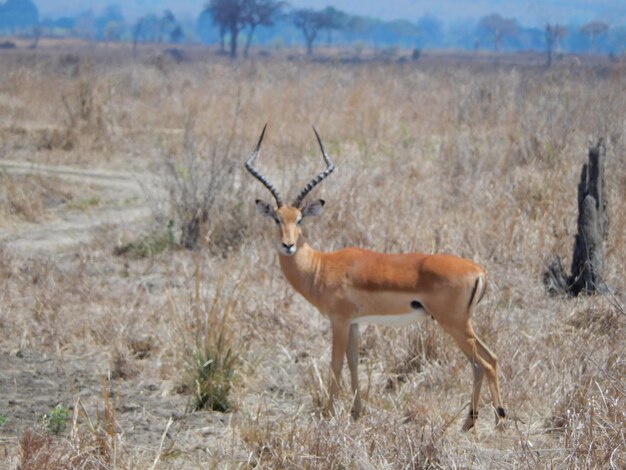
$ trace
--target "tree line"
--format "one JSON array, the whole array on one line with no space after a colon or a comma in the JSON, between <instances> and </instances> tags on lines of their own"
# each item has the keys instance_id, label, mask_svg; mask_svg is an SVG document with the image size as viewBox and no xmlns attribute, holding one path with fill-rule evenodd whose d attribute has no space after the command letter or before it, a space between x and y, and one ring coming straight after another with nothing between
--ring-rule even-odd
<instances>
[{"instance_id":1,"label":"tree line","mask_svg":"<svg viewBox=\"0 0 626 470\"><path fill-rule=\"evenodd\" d=\"M515 18L507 18L497 14L485 15L476 24L467 26L453 25L446 28L441 20L428 14L413 22L406 20L387 21L352 15L332 7L317 10L309 8L291 9L287 2L274 0L209 0L198 19L197 29L203 42L213 42L213 37L208 33L212 28L216 30L221 50L228 53L232 59L238 57L240 38L245 37L243 56L247 57L252 40L259 29L263 30L266 38L271 36L267 31L273 31L275 35L293 39L292 30L298 31L306 47L307 54L311 56L315 44L324 36L328 45L332 45L335 34L343 45L364 43L374 47L395 45L405 47L430 48L491 49L495 51L546 50L549 64L555 52L610 52L617 55L626 52L626 26L612 28L606 22L594 21L575 26L548 23L542 28L538 27L530 28L522 26Z\"/></svg>"},{"instance_id":2,"label":"tree line","mask_svg":"<svg viewBox=\"0 0 626 470\"><path fill-rule=\"evenodd\" d=\"M243 56L247 56L250 45L255 29L259 26L271 27L278 20L290 22L303 34L306 44L308 55L312 54L314 43L321 31L325 30L330 38L333 30L341 30L348 26L349 15L333 7L328 7L322 10L316 10L308 8L286 11L288 6L286 2L271 0L210 0L204 12L210 15L219 29L221 49L225 49L225 36L229 35L229 49L230 57L234 59L237 55L239 36L242 30L247 29L247 38Z\"/></svg>"},{"instance_id":3,"label":"tree line","mask_svg":"<svg viewBox=\"0 0 626 470\"><path fill-rule=\"evenodd\" d=\"M415 21L403 20L387 21L350 14L331 7L321 9L291 8L287 2L275 0L208 0L195 23L180 22L170 10L146 15L130 23L126 21L119 5L108 6L98 15L90 9L76 16L40 20L37 8L33 0L7 0L0 4L0 33L29 35L68 36L107 41L131 41L136 45L140 43L171 43L192 42L219 43L222 51L234 59L243 52L243 56L247 56L252 43L293 45L304 42L307 54L313 54L315 46L323 40L329 45L335 44L350 45L357 51L364 47L403 47L418 50L424 48L492 49L496 51L546 50L549 64L557 52L585 52L622 54L626 49L626 26L612 26L604 22L594 21L579 25L547 24L543 27L524 27L516 19L494 14L486 15L476 22L470 21L447 25L433 15L425 15Z\"/></svg>"}]
</instances>

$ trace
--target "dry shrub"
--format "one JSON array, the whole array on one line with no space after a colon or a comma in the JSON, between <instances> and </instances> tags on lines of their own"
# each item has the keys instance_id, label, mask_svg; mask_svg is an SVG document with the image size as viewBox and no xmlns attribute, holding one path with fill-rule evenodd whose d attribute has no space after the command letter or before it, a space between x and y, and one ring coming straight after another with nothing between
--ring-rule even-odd
<instances>
[{"instance_id":1,"label":"dry shrub","mask_svg":"<svg viewBox=\"0 0 626 470\"><path fill-rule=\"evenodd\" d=\"M20 456L21 464L17 467L22 470L41 470L53 468L68 468L66 455L68 450L60 440L55 440L50 436L34 430L28 429L22 436L20 442Z\"/></svg>"},{"instance_id":2,"label":"dry shrub","mask_svg":"<svg viewBox=\"0 0 626 470\"><path fill-rule=\"evenodd\" d=\"M169 205L171 209L171 217L181 232L180 245L188 249L196 248L201 245L209 246L215 253L223 253L233 246L240 244L245 226L242 223L242 203L231 205L235 184L235 169L239 163L233 156L233 133L222 139L212 142L210 148L205 144L199 150L192 124L187 124L182 158L169 157L165 162L164 184L169 194ZM234 110L233 127L236 123L238 110ZM226 204L224 193L231 193Z\"/></svg>"},{"instance_id":3,"label":"dry shrub","mask_svg":"<svg viewBox=\"0 0 626 470\"><path fill-rule=\"evenodd\" d=\"M109 131L109 126L105 112L107 92L101 89L98 81L90 65L86 63L80 70L77 77L70 81L62 95L61 100L66 112L65 127L64 125L65 135L51 135L57 138L50 140L49 145L60 145L61 150L69 150L78 147L86 140L89 145L98 144L106 144Z\"/></svg>"}]
</instances>

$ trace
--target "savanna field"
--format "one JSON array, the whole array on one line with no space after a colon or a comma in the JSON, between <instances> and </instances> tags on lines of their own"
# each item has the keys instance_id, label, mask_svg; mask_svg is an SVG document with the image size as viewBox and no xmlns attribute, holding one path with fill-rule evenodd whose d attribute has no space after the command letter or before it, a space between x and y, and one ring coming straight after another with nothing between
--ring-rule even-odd
<instances>
[{"instance_id":1,"label":"savanna field","mask_svg":"<svg viewBox=\"0 0 626 470\"><path fill-rule=\"evenodd\" d=\"M626 280L626 67L623 60L563 57L546 70L543 57L424 54L418 61L400 60L402 51L347 61L326 50L314 61L282 50L234 64L210 50L187 48L182 61L157 48L124 49L118 46L42 43L38 50L19 49L0 53L0 468L264 468L314 469L515 468L626 468ZM274 223L257 215L254 200L272 197L243 167L266 121L268 128L257 165L290 201L324 166L311 125L315 125L338 169L309 196L326 199L325 213L302 224L309 244L327 252L351 245L386 252L446 252L469 258L485 268L489 279L486 295L474 313L475 331L499 357L499 379L508 417L505 429L496 429L487 385L483 387L477 427L464 434L460 429L469 407L473 372L455 343L429 318L407 328L362 327L360 375L365 411L358 421L351 420L347 368L336 417L325 416L331 335L328 321L294 291L280 273ZM610 294L572 298L547 295L542 282L543 269L558 255L569 266L576 227L578 179L590 145L602 137L606 143L606 191L609 215L604 277ZM197 242L189 241L189 220L198 214L196 203L202 206Z\"/></svg>"}]
</instances>

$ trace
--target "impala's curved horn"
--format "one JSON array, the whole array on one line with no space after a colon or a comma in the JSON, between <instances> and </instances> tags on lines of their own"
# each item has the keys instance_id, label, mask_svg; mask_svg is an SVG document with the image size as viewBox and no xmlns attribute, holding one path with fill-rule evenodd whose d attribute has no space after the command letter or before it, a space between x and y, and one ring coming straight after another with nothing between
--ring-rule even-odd
<instances>
[{"instance_id":1,"label":"impala's curved horn","mask_svg":"<svg viewBox=\"0 0 626 470\"><path fill-rule=\"evenodd\" d=\"M325 150L321 138L314 126L313 129L317 138L322 154L327 166L325 170L320 173L310 181L298 195L294 201L292 205L298 209L302 201L306 196L314 187L320 183L329 175L335 170L335 166L327 154Z\"/></svg>"},{"instance_id":2,"label":"impala's curved horn","mask_svg":"<svg viewBox=\"0 0 626 470\"><path fill-rule=\"evenodd\" d=\"M246 161L245 164L246 169L268 189L272 194L276 201L278 208L282 207L284 203L277 189L254 167L253 163L259 153L266 129L267 123L264 126L256 147L255 150Z\"/></svg>"}]
</instances>

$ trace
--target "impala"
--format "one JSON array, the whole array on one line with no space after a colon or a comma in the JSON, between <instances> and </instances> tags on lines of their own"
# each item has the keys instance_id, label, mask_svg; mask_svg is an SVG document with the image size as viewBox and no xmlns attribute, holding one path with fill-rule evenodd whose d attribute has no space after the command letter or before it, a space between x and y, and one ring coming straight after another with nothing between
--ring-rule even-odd
<instances>
[{"instance_id":1,"label":"impala","mask_svg":"<svg viewBox=\"0 0 626 470\"><path fill-rule=\"evenodd\" d=\"M410 324L426 314L432 317L454 340L468 359L472 367L474 380L469 413L462 427L465 431L473 427L477 419L479 396L483 377L486 373L498 425L505 413L501 400L496 369L497 358L475 334L471 321L472 312L483 296L486 286L486 275L482 268L468 260L449 255L412 253L402 254L384 254L357 248L347 248L328 253L315 250L304 239L300 225L304 218L320 215L325 202L320 199L311 201L301 207L304 200L311 190L333 172L335 167L325 150L319 134L314 131L327 167L308 183L291 204L285 204L278 191L253 165L259 153L267 125L263 129L254 151L245 162L246 169L267 188L275 199L276 206L256 199L257 211L276 222L277 229L277 247L281 270L293 288L330 320L332 343L330 383L330 411L333 412L333 400L339 391L344 354L349 365L353 398L352 415L357 419L362 408L358 382L358 356L359 322L371 322L400 326Z\"/></svg>"}]
</instances>

